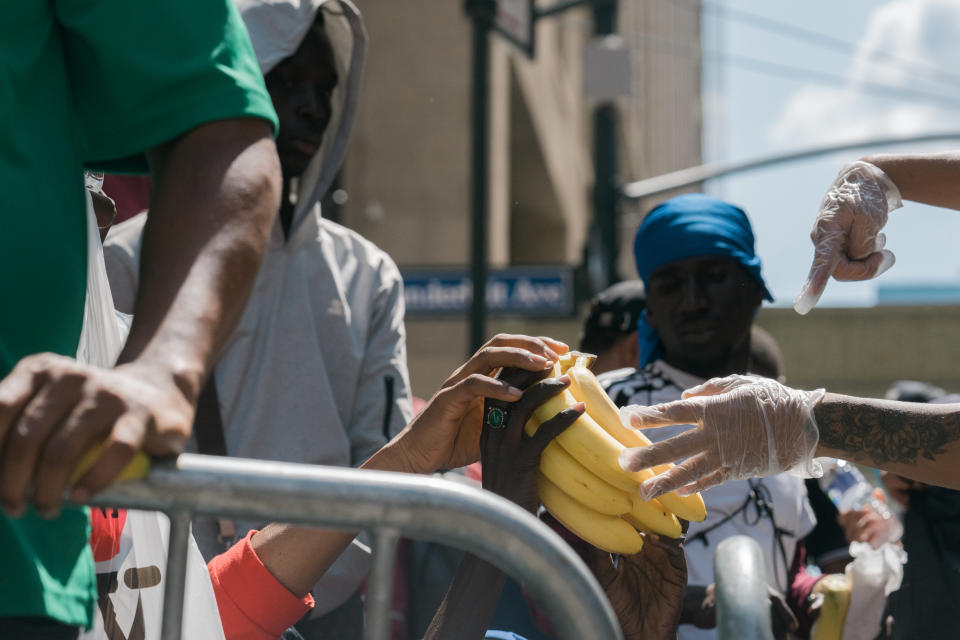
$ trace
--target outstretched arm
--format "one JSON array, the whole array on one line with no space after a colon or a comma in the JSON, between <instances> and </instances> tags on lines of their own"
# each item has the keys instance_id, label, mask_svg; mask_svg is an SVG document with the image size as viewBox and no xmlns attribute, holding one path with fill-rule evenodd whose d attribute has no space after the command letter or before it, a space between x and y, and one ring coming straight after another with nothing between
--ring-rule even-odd
<instances>
[{"instance_id":1,"label":"outstretched arm","mask_svg":"<svg viewBox=\"0 0 960 640\"><path fill-rule=\"evenodd\" d=\"M960 151L950 151L941 153L919 154L879 154L866 156L862 160L880 168L897 186L903 199L934 206L960 210Z\"/></svg>"},{"instance_id":2,"label":"outstretched arm","mask_svg":"<svg viewBox=\"0 0 960 640\"><path fill-rule=\"evenodd\" d=\"M809 274L794 303L795 310L802 314L809 312L817 303L830 277L840 281L865 280L878 276L894 265L894 254L885 248L886 238L882 232L890 212L900 207L903 199L960 210L960 152L948 152L932 154L904 154L872 155L844 166L826 192L810 235L814 245L814 257Z\"/></svg>"},{"instance_id":3,"label":"outstretched arm","mask_svg":"<svg viewBox=\"0 0 960 640\"><path fill-rule=\"evenodd\" d=\"M493 338L450 377L418 416L398 435L365 462L360 468L376 470L423 474L464 466L480 459L482 411L474 410L478 403L481 408L484 397L507 402L518 400L522 392L501 381L491 378L490 374L500 367L514 367L535 371L543 370L561 353L567 351L566 346L539 338L509 335ZM354 533L285 524L270 524L252 537L251 544L260 559L273 576L294 595L303 596L307 593L355 537Z\"/></svg>"},{"instance_id":4,"label":"outstretched arm","mask_svg":"<svg viewBox=\"0 0 960 640\"><path fill-rule=\"evenodd\" d=\"M564 389L570 380L564 377L545 380L528 389L522 400L510 410L506 427L498 430L486 428L483 450L483 487L516 503L534 514L538 505L535 484L542 451L554 438L577 419L585 409L580 403L542 424L533 437L528 439L523 436L523 427L535 408ZM502 570L472 554L467 554L459 567L456 575L425 635L426 640L478 640L484 637L491 617L495 610L507 575Z\"/></svg>"},{"instance_id":5,"label":"outstretched arm","mask_svg":"<svg viewBox=\"0 0 960 640\"><path fill-rule=\"evenodd\" d=\"M895 473L919 481L960 490L960 404L933 405L861 398L829 393L813 410L820 437L816 455L842 458Z\"/></svg>"},{"instance_id":6,"label":"outstretched arm","mask_svg":"<svg viewBox=\"0 0 960 640\"><path fill-rule=\"evenodd\" d=\"M640 485L645 500L682 487L699 491L728 481L774 474L798 467L812 472L814 456L841 457L931 484L960 490L960 405L930 405L859 398L829 393L791 389L775 381L754 376L732 376L712 380L685 392L682 400L652 407L629 407L623 410L635 429L692 423L696 428L650 446L628 450L621 459L625 469L633 471L684 458L684 462Z\"/></svg>"}]
</instances>

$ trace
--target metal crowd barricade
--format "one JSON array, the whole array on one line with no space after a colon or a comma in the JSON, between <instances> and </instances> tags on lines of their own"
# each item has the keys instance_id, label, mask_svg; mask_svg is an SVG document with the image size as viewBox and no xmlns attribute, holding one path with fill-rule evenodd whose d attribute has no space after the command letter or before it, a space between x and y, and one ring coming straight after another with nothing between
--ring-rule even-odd
<instances>
[{"instance_id":1,"label":"metal crowd barricade","mask_svg":"<svg viewBox=\"0 0 960 640\"><path fill-rule=\"evenodd\" d=\"M740 535L723 540L718 546L714 558L714 567L718 640L773 640L764 560L759 544L752 538Z\"/></svg>"},{"instance_id":2,"label":"metal crowd barricade","mask_svg":"<svg viewBox=\"0 0 960 640\"><path fill-rule=\"evenodd\" d=\"M187 454L172 461L157 463L145 479L114 486L89 502L94 506L164 511L171 520L161 640L179 640L181 631L189 524L194 514L298 523L372 532L374 543L374 557L367 593L367 610L364 635L367 640L387 640L389 628L389 615L396 543L401 535L460 547L498 566L523 583L550 618L560 638L571 640L600 639L622 640L621 629L605 595L583 562L553 531L521 508L492 494L441 479L404 474Z\"/></svg>"}]
</instances>

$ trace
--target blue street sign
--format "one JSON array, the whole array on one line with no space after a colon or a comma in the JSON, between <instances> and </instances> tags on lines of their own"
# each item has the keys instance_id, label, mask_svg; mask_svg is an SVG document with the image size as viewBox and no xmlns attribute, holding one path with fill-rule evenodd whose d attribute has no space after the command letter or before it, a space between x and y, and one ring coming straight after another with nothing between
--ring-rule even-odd
<instances>
[{"instance_id":1,"label":"blue street sign","mask_svg":"<svg viewBox=\"0 0 960 640\"><path fill-rule=\"evenodd\" d=\"M573 276L572 266L522 267L489 270L486 288L486 304L488 312L492 314L537 315L571 315L574 311ZM472 296L472 284L465 269L449 268L408 268L402 270L407 316L461 315L469 312Z\"/></svg>"}]
</instances>

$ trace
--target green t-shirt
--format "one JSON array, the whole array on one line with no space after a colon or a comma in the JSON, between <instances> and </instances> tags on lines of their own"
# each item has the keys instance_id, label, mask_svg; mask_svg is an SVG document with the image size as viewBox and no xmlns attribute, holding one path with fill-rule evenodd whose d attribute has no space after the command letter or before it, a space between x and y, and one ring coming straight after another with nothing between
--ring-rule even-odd
<instances>
[{"instance_id":1,"label":"green t-shirt","mask_svg":"<svg viewBox=\"0 0 960 640\"><path fill-rule=\"evenodd\" d=\"M245 28L231 0L4 0L0 9L0 198L2 202L0 245L0 376L6 375L20 358L36 352L76 353L85 294L86 246L82 169L86 167L135 172L146 170L144 152L207 121L237 117L256 117L269 120L276 131L276 118ZM96 595L94 569L89 546L89 516L85 509L70 508L54 521L42 521L32 512L17 520L0 515L0 616L47 616L69 625L90 625Z\"/></svg>"}]
</instances>

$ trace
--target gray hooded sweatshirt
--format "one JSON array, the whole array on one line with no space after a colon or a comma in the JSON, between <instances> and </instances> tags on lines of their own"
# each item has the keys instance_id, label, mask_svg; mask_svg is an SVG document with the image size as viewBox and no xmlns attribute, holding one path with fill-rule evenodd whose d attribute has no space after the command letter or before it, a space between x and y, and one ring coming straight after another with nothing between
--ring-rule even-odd
<instances>
[{"instance_id":1,"label":"gray hooded sweatshirt","mask_svg":"<svg viewBox=\"0 0 960 640\"><path fill-rule=\"evenodd\" d=\"M341 164L356 109L365 52L365 33L358 10L347 0L237 0L264 74L295 52L320 10L324 11L325 27L337 58L338 82L331 99L333 113L321 146L299 181L297 202L288 238L277 218L252 294L239 323L220 356L215 374L227 451L232 456L340 466L358 466L402 429L412 416L410 384L406 362L402 276L389 256L358 234L321 217L320 203ZM141 239L146 213L113 227L103 249L116 309L132 314L137 290ZM362 581L370 558L357 541L314 590L319 615L345 600ZM197 521L194 532L203 553L208 558L224 549L215 542L216 533ZM265 523L237 522L240 535Z\"/></svg>"}]
</instances>

